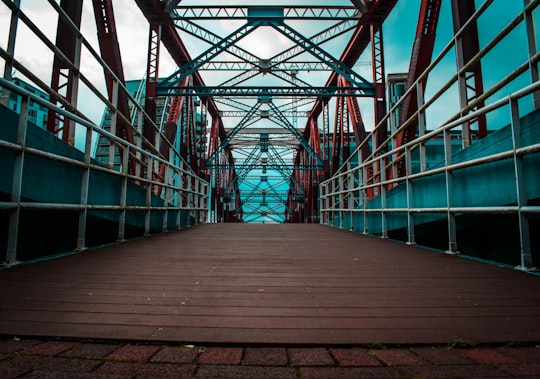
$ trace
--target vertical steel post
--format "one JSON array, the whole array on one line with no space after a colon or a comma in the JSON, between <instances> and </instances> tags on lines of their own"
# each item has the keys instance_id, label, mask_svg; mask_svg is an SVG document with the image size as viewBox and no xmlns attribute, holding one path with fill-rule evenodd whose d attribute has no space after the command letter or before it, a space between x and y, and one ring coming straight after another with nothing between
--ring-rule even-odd
<instances>
[{"instance_id":1,"label":"vertical steel post","mask_svg":"<svg viewBox=\"0 0 540 379\"><path fill-rule=\"evenodd\" d=\"M348 196L348 200L347 209L349 210L350 218L350 231L354 231L355 230L354 219L354 190L353 192L354 184L354 177L352 173L350 173L351 167L351 160L347 161L347 168L348 176L347 180L348 184L347 183Z\"/></svg>"},{"instance_id":2,"label":"vertical steel post","mask_svg":"<svg viewBox=\"0 0 540 379\"><path fill-rule=\"evenodd\" d=\"M368 228L369 218L367 210L368 208L368 204L369 196L368 198L369 190L366 186L369 184L368 179L368 166L364 164L360 167L362 167L362 180L363 204L364 211L363 212L363 234L368 235L369 233L369 226Z\"/></svg>"},{"instance_id":3,"label":"vertical steel post","mask_svg":"<svg viewBox=\"0 0 540 379\"><path fill-rule=\"evenodd\" d=\"M458 254L456 232L456 215L450 210L453 205L453 197L454 187L453 172L447 168L452 164L452 155L451 136L450 129L444 129L444 142L445 164L446 169L445 174L446 193L447 201L447 212L448 234L448 249L447 253L452 254Z\"/></svg>"},{"instance_id":4,"label":"vertical steel post","mask_svg":"<svg viewBox=\"0 0 540 379\"><path fill-rule=\"evenodd\" d=\"M144 112L142 108L137 108L137 126L138 136L136 140L136 145L140 150L142 147L142 137L144 122ZM137 159L135 160L136 164L135 172L134 173L138 178L142 177L143 169L143 164L140 162L143 162L143 156L139 149L135 154Z\"/></svg>"},{"instance_id":5,"label":"vertical steel post","mask_svg":"<svg viewBox=\"0 0 540 379\"><path fill-rule=\"evenodd\" d=\"M518 216L520 240L520 264L519 268L525 270L531 269L533 265L529 221L528 216L522 211L522 207L527 206L526 178L524 174L524 168L523 157L517 154L517 149L522 148L521 133L521 124L518 101L510 99L511 122L512 138L514 155L513 157L515 176L516 196L518 211Z\"/></svg>"},{"instance_id":6,"label":"vertical steel post","mask_svg":"<svg viewBox=\"0 0 540 379\"><path fill-rule=\"evenodd\" d=\"M7 51L8 57L5 61L4 71L3 78L8 81L12 81L13 69L13 62L17 32L20 9L20 0L13 0L14 5L17 9L11 13L9 33L8 38ZM8 107L9 101L10 91L6 88L2 88L0 92L0 103Z\"/></svg>"},{"instance_id":7,"label":"vertical steel post","mask_svg":"<svg viewBox=\"0 0 540 379\"><path fill-rule=\"evenodd\" d=\"M92 141L92 129L86 127L86 134L84 158L85 166L83 170L81 182L80 204L83 208L79 212L78 228L77 251L82 251L87 249L85 242L88 208L89 185L91 172L90 163L91 165ZM75 123L69 121L72 126L75 130Z\"/></svg>"},{"instance_id":8,"label":"vertical steel post","mask_svg":"<svg viewBox=\"0 0 540 379\"><path fill-rule=\"evenodd\" d=\"M183 174L185 174L181 171L182 169L182 161L180 161L180 170L176 172L177 181L176 182L176 197L178 200L176 206L176 211L178 212L176 215L176 229L182 229L182 182Z\"/></svg>"},{"instance_id":9,"label":"vertical steel post","mask_svg":"<svg viewBox=\"0 0 540 379\"><path fill-rule=\"evenodd\" d=\"M415 232L414 213L411 212L411 208L413 207L413 185L410 176L412 173L412 153L410 147L406 147L405 154L406 180L407 206L407 229L408 239L407 244L411 245L415 245Z\"/></svg>"},{"instance_id":10,"label":"vertical steel post","mask_svg":"<svg viewBox=\"0 0 540 379\"><path fill-rule=\"evenodd\" d=\"M123 157L121 165L122 173L121 185L120 190L120 207L121 207L119 216L118 235L117 242L124 242L125 240L126 209L127 201L128 170L129 152L129 147L124 145L122 151Z\"/></svg>"},{"instance_id":11,"label":"vertical steel post","mask_svg":"<svg viewBox=\"0 0 540 379\"><path fill-rule=\"evenodd\" d=\"M22 149L16 153L13 169L11 196L10 201L15 204L15 209L10 211L9 220L9 225L6 258L6 264L17 264L17 259L18 237L19 232L21 207L20 203L22 195L23 178L25 154L27 123L29 99L28 96L22 95L20 113L18 122L17 139L17 143Z\"/></svg>"},{"instance_id":12,"label":"vertical steel post","mask_svg":"<svg viewBox=\"0 0 540 379\"><path fill-rule=\"evenodd\" d=\"M325 224L325 205L326 185L321 183L320 188L319 207L319 212L320 218L319 223L321 224Z\"/></svg>"},{"instance_id":13,"label":"vertical steel post","mask_svg":"<svg viewBox=\"0 0 540 379\"><path fill-rule=\"evenodd\" d=\"M345 206L344 184L343 174L338 175L338 186L340 194L339 195L339 206L340 212L339 210L340 220L340 227L338 228L343 229L344 227L344 212L343 210Z\"/></svg>"},{"instance_id":14,"label":"vertical steel post","mask_svg":"<svg viewBox=\"0 0 540 379\"><path fill-rule=\"evenodd\" d=\"M331 204L330 209L330 214L331 226L335 227L335 205L336 201L335 194L336 188L335 183L335 179L331 179L330 181L331 187L331 195L330 200Z\"/></svg>"},{"instance_id":15,"label":"vertical steel post","mask_svg":"<svg viewBox=\"0 0 540 379\"><path fill-rule=\"evenodd\" d=\"M150 236L151 216L151 208L150 210L152 197L153 177L153 167L154 161L153 156L148 154L146 157L147 166L146 173L146 180L147 178L146 187L146 206L145 217L144 236Z\"/></svg>"},{"instance_id":16,"label":"vertical steel post","mask_svg":"<svg viewBox=\"0 0 540 379\"><path fill-rule=\"evenodd\" d=\"M167 163L167 165L165 165L164 176L163 181L161 185L163 189L163 203L165 208L163 214L163 221L162 228L163 232L167 232L168 230L168 211L169 201L170 187L169 189L170 183L169 181L170 177L170 167Z\"/></svg>"},{"instance_id":17,"label":"vertical steel post","mask_svg":"<svg viewBox=\"0 0 540 379\"><path fill-rule=\"evenodd\" d=\"M418 129L419 139L425 135L426 127L426 122L425 111L423 110L418 112ZM416 88L417 100L418 110L424 106L424 81L418 81ZM426 155L426 151L425 142L421 142L419 147L420 161L420 171L423 172L427 169ZM412 175L412 165L411 170L407 175Z\"/></svg>"},{"instance_id":18,"label":"vertical steel post","mask_svg":"<svg viewBox=\"0 0 540 379\"><path fill-rule=\"evenodd\" d=\"M396 152L397 142L397 137L396 132L398 125L397 115L399 111L397 108L395 111L390 113L389 122L391 141L392 146L390 147ZM391 178L397 178L399 173L398 172L399 164L397 160L401 154L397 152L392 155L391 170ZM392 184L392 187L396 185L397 184Z\"/></svg>"},{"instance_id":19,"label":"vertical steel post","mask_svg":"<svg viewBox=\"0 0 540 379\"><path fill-rule=\"evenodd\" d=\"M119 85L117 81L113 79L112 84L112 95L111 102L114 107L110 110L111 114L110 129L110 133L116 136L117 135L118 115L118 89ZM117 146L115 142L112 139L109 144L108 159L108 167L111 169L115 169L115 153Z\"/></svg>"},{"instance_id":20,"label":"vertical steel post","mask_svg":"<svg viewBox=\"0 0 540 379\"><path fill-rule=\"evenodd\" d=\"M380 163L379 162L380 168L380 181L381 183L380 188L381 214L381 238L388 238L386 206L386 184L383 183L386 181L386 176L385 161L383 157L378 159Z\"/></svg>"}]
</instances>

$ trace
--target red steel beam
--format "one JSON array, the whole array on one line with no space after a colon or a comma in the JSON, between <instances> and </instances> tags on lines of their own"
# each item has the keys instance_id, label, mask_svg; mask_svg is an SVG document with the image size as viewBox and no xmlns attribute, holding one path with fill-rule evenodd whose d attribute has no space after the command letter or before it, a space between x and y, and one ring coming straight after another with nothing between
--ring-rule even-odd
<instances>
[{"instance_id":1,"label":"red steel beam","mask_svg":"<svg viewBox=\"0 0 540 379\"><path fill-rule=\"evenodd\" d=\"M385 20L397 2L397 0L376 0L371 3L367 4L368 12L363 14L359 19L359 23L351 39L340 57L340 61L347 66L352 68L371 41L371 36L370 25L373 20L377 20L381 23ZM318 98L311 112L311 117L317 118L321 113L325 104L329 100L326 98ZM332 72L325 85L328 87L337 85L339 74ZM305 130L309 130L308 126Z\"/></svg>"},{"instance_id":2,"label":"red steel beam","mask_svg":"<svg viewBox=\"0 0 540 379\"><path fill-rule=\"evenodd\" d=\"M73 92L73 72L68 62L64 62L56 54L53 61L53 66L51 84L51 89L58 93L64 87L66 92L66 99L71 103ZM61 18L58 19L56 45L71 62L74 62L76 51L76 35L72 28ZM83 0L62 0L60 6L66 13L76 26L80 28L81 23ZM51 133L56 134L62 131L62 140L69 143L70 127L69 122L64 122L63 126L58 128L60 121L55 111L49 111L47 121L47 130ZM54 98L50 100L55 103L57 102ZM61 83L62 77L65 82Z\"/></svg>"},{"instance_id":3,"label":"red steel beam","mask_svg":"<svg viewBox=\"0 0 540 379\"><path fill-rule=\"evenodd\" d=\"M431 62L441 4L442 0L422 0L417 26L415 40L413 46L409 68L409 74L407 82L407 89L411 88L413 84L427 68ZM402 107L401 119L399 125L403 124L418 110L417 91L415 87L404 101ZM396 141L396 146L399 147L415 138L417 127L417 123L413 121L408 127L398 134ZM427 82L427 77L424 77L420 84L424 89Z\"/></svg>"},{"instance_id":4,"label":"red steel beam","mask_svg":"<svg viewBox=\"0 0 540 379\"><path fill-rule=\"evenodd\" d=\"M93 6L101 55L103 59L122 84L125 84L124 72L116 29L112 0L93 0ZM107 70L104 69L104 72L109 99L112 103L116 96L117 102L116 106L118 110L124 117L117 119L116 130L116 135L133 144L135 143L131 123L124 120L130 120L130 112L127 94L120 88L114 94L114 80ZM128 162L128 170L131 174L135 173L135 161L131 157Z\"/></svg>"}]
</instances>

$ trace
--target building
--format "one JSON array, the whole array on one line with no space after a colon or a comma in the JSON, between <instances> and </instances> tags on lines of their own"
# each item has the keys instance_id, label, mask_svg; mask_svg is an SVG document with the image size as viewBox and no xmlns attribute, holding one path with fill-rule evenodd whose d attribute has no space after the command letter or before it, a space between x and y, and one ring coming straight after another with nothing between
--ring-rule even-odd
<instances>
[{"instance_id":1,"label":"building","mask_svg":"<svg viewBox=\"0 0 540 379\"><path fill-rule=\"evenodd\" d=\"M48 112L47 108L31 100L30 99L28 106L28 120L32 123L44 129L47 129L47 122ZM18 78L13 78L12 82L16 85L26 90L31 93L44 99L49 101L49 95L33 86ZM22 99L18 94L11 92L8 101L8 108L20 114Z\"/></svg>"}]
</instances>

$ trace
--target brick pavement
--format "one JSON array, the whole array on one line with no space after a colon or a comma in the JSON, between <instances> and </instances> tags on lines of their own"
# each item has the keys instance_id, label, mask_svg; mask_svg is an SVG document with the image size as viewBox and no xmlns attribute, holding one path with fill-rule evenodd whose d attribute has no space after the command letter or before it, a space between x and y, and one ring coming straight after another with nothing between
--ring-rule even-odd
<instances>
[{"instance_id":1,"label":"brick pavement","mask_svg":"<svg viewBox=\"0 0 540 379\"><path fill-rule=\"evenodd\" d=\"M140 378L282 378L301 379L334 378L345 379L349 378L400 379L515 378L540 379L540 346L475 346L458 348L445 346L366 346L344 347L258 346L237 347L181 345L169 344L165 345L153 344L109 342L17 339L0 339L0 379L23 378L66 378L75 379L106 378L115 379Z\"/></svg>"}]
</instances>

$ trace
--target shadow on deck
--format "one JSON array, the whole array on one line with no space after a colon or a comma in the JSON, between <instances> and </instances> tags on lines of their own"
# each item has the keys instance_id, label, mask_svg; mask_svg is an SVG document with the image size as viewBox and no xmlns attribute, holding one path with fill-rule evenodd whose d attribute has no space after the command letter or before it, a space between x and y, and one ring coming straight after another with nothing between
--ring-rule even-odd
<instances>
[{"instance_id":1,"label":"shadow on deck","mask_svg":"<svg viewBox=\"0 0 540 379\"><path fill-rule=\"evenodd\" d=\"M209 224L182 231L167 233L48 261L15 267L0 272L0 334L4 335L229 344L424 344L435 344L463 340L487 343L528 342L540 341L540 278L507 268L442 254L394 242L311 224L267 225Z\"/></svg>"}]
</instances>

